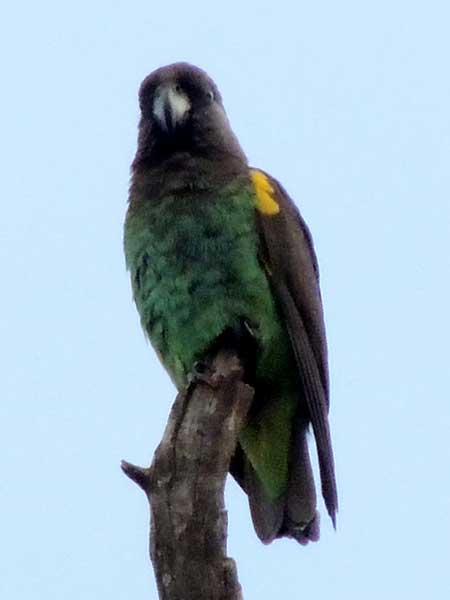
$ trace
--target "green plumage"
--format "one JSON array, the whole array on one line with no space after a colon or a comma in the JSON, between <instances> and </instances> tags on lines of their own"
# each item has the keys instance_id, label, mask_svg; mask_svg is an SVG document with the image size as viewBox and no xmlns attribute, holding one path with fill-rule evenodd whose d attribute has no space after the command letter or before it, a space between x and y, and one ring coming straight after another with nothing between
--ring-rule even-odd
<instances>
[{"instance_id":1,"label":"green plumage","mask_svg":"<svg viewBox=\"0 0 450 600\"><path fill-rule=\"evenodd\" d=\"M146 198L134 198L126 220L125 233L125 249L127 265L131 275L134 296L143 327L179 390L185 386L196 362L201 360L216 338L225 330L237 328L244 319L256 333L259 351L256 367L257 380L271 388L280 400L268 410L267 424L260 420L242 433L242 444L270 495L275 497L283 492L286 485L290 424L294 402L291 378L293 363L285 329L280 319L265 271L260 262L260 242L255 219L256 195L249 178L243 176L214 193L191 193L168 196L156 201ZM279 422L274 428L273 419Z\"/></svg>"},{"instance_id":2,"label":"green plumage","mask_svg":"<svg viewBox=\"0 0 450 600\"><path fill-rule=\"evenodd\" d=\"M186 387L198 363L230 334L245 366L245 372L255 389L254 402L229 469L248 496L256 533L265 544L280 536L292 537L302 544L319 539L315 489L306 436L310 423L315 435L324 501L334 524L338 506L328 417L328 377L327 354L317 263L310 233L292 201L275 179L260 171L250 169L245 156L228 123L218 89L204 72L183 62L154 71L142 84L139 97L141 112L137 152L133 164L128 210L125 225L125 252L135 300L143 328L178 389Z\"/></svg>"}]
</instances>

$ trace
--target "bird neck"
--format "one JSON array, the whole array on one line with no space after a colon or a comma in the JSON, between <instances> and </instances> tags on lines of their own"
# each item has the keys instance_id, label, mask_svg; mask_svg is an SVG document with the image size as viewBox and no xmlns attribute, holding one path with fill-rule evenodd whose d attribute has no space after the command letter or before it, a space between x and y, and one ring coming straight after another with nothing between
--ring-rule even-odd
<instances>
[{"instance_id":1,"label":"bird neck","mask_svg":"<svg viewBox=\"0 0 450 600\"><path fill-rule=\"evenodd\" d=\"M202 157L186 153L179 152L174 154L164 162L147 160L137 160L133 161L130 194L130 198L136 196L150 198L155 200L172 194L188 192L206 192L220 189L239 177L249 177L249 169L247 163L236 157L226 156L221 159L214 159Z\"/></svg>"},{"instance_id":2,"label":"bird neck","mask_svg":"<svg viewBox=\"0 0 450 600\"><path fill-rule=\"evenodd\" d=\"M141 125L139 134L138 149L132 165L132 173L130 193L130 197L143 196L154 199L178 192L191 191L205 191L217 189L227 184L235 178L243 175L248 177L249 169L247 160L232 132L229 140L213 143L211 139L205 144L191 136L189 140L178 139L162 141L152 135L151 129Z\"/></svg>"}]
</instances>

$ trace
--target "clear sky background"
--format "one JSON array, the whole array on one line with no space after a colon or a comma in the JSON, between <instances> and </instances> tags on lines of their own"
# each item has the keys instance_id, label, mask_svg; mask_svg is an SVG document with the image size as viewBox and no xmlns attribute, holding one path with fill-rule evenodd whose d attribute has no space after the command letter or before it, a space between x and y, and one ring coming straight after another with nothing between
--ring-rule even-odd
<instances>
[{"instance_id":1,"label":"clear sky background","mask_svg":"<svg viewBox=\"0 0 450 600\"><path fill-rule=\"evenodd\" d=\"M245 496L231 480L227 487L230 555L236 559L246 599L304 598L348 600L450 598L450 461L449 342L450 150L449 3L436 1L198 2L84 1L70 3L46 1L10 4L2 9L0 113L2 190L0 245L2 283L0 329L0 597L8 600L157 599L154 578L147 558L148 508L143 494L120 473L120 458L148 465L165 425L175 391L140 330L121 251L129 172L136 139L138 84L154 67L184 59L205 68L219 84L232 125L253 165L266 169L286 186L312 229L320 264L330 351L332 390L332 422L341 506L336 534L322 511L322 541L304 548L286 539L264 547L253 532Z\"/></svg>"}]
</instances>

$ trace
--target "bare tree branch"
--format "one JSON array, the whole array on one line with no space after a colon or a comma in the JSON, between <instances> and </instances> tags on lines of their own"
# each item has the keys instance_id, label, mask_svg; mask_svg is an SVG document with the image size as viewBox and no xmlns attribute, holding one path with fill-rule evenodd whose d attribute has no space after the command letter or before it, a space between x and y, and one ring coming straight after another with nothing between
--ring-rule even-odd
<instances>
[{"instance_id":1,"label":"bare tree branch","mask_svg":"<svg viewBox=\"0 0 450 600\"><path fill-rule=\"evenodd\" d=\"M122 470L145 491L149 501L151 512L150 553L157 581L159 597L164 600L241 600L242 596L234 561L226 556L227 517L224 505L224 489L230 461L236 445L238 435L245 420L253 395L253 389L242 381L243 371L237 355L229 350L220 350L210 362L209 374L191 385L187 391L178 394L172 409L163 438L155 453L152 465L148 470L123 461Z\"/></svg>"}]
</instances>

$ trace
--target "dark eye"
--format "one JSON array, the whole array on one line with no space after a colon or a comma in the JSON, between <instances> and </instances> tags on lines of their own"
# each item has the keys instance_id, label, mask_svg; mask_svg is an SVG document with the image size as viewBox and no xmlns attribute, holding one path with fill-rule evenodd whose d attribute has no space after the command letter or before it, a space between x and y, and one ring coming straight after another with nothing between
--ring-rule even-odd
<instances>
[{"instance_id":1,"label":"dark eye","mask_svg":"<svg viewBox=\"0 0 450 600\"><path fill-rule=\"evenodd\" d=\"M214 101L214 92L211 90L209 90L206 95L208 99L210 102Z\"/></svg>"},{"instance_id":2,"label":"dark eye","mask_svg":"<svg viewBox=\"0 0 450 600\"><path fill-rule=\"evenodd\" d=\"M178 94L182 92L182 88L180 84L176 83L178 84L175 84L174 88L176 93L178 93Z\"/></svg>"}]
</instances>

